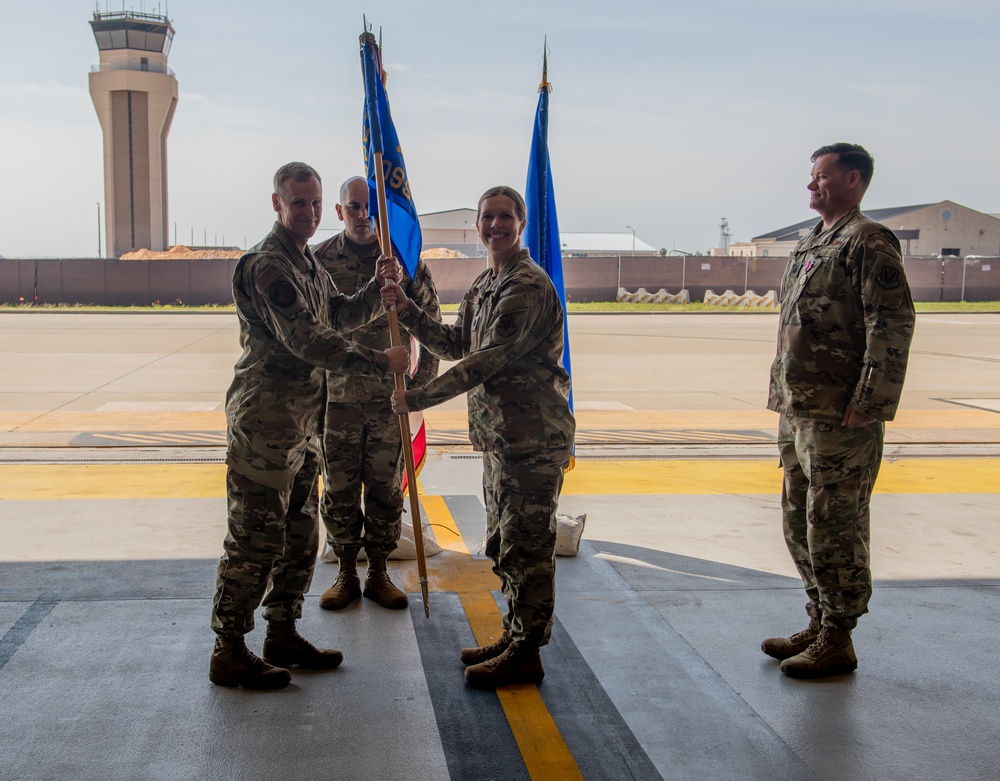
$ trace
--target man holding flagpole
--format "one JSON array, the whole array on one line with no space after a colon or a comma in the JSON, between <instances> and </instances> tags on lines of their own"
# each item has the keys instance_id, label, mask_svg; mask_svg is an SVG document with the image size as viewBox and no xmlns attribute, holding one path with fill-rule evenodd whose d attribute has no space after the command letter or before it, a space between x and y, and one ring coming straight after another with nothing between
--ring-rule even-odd
<instances>
[{"instance_id":1,"label":"man holding flagpole","mask_svg":"<svg viewBox=\"0 0 1000 781\"><path fill-rule=\"evenodd\" d=\"M258 689L280 689L290 682L289 668L334 669L343 661L341 651L316 648L299 634L295 626L312 578L318 544L318 460L314 444L320 437L327 371L354 372L383 376L404 371L409 359L403 345L377 351L345 339L341 332L356 328L381 314L378 287L386 280L377 276L353 298L341 295L317 262L307 244L321 221L322 183L316 170L301 162L291 162L277 169L271 202L278 219L268 236L241 258L234 271L233 286L242 349L226 399L228 530L218 567L211 625L217 636L209 667L209 679L217 685ZM254 611L263 603L267 627L262 659L247 648L244 636L254 628Z\"/></svg>"},{"instance_id":2,"label":"man holding flagpole","mask_svg":"<svg viewBox=\"0 0 1000 781\"><path fill-rule=\"evenodd\" d=\"M363 595L388 609L403 609L409 604L405 593L390 581L386 566L387 558L396 547L400 536L404 498L401 484L403 468L401 429L387 401L394 388L394 378L328 373L327 404L324 425L324 484L321 516L327 531L327 538L339 562L339 572L333 584L320 597L320 608L340 611ZM315 256L331 276L337 289L349 296L363 288L374 275L380 248L370 220L368 182L362 177L352 177L342 184L336 210L345 230L313 248ZM426 265L418 259L415 276L401 279L408 296L435 319L441 319L437 292ZM390 348L390 337L385 314L350 334L351 340L377 351ZM416 368L407 387L420 387L437 375L439 359L426 350L420 351ZM357 570L357 557L363 546L368 563L363 592Z\"/></svg>"}]
</instances>

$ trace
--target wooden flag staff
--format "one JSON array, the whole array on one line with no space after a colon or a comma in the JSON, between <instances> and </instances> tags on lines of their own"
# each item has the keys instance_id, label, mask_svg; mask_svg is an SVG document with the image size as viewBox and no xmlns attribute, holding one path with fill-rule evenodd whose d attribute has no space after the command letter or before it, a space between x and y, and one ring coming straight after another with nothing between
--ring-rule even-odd
<instances>
[{"instance_id":1,"label":"wooden flag staff","mask_svg":"<svg viewBox=\"0 0 1000 781\"><path fill-rule=\"evenodd\" d=\"M429 617L429 604L428 583L422 531L422 525L417 488L417 480L408 414L404 413L398 416L407 478L407 492L409 496L419 581L425 617ZM388 224L388 214L384 178L382 174L382 152L376 152L374 156L376 173L376 185L379 215L377 227L380 245L384 254L393 252ZM396 309L393 305L388 310L391 346L396 346L402 344ZM394 375L395 386L396 390L406 390L405 373L401 372Z\"/></svg>"},{"instance_id":2,"label":"wooden flag staff","mask_svg":"<svg viewBox=\"0 0 1000 781\"><path fill-rule=\"evenodd\" d=\"M365 30L360 37L365 88L366 134L365 143L373 158L366 158L371 166L366 165L368 178L374 178L375 182L378 211L377 234L382 254L388 256L393 254L389 225L388 209L383 162L383 146L380 107L385 101L381 69L378 65L378 46L373 35L367 29L367 20L363 19ZM399 421L410 505L420 587L425 616L429 618L429 601L427 576L416 475L408 414L399 414ZM388 314L391 346L401 345L397 311L394 306L388 308ZM394 374L395 390L406 390L405 372ZM391 120L387 112L385 119L391 128Z\"/></svg>"}]
</instances>

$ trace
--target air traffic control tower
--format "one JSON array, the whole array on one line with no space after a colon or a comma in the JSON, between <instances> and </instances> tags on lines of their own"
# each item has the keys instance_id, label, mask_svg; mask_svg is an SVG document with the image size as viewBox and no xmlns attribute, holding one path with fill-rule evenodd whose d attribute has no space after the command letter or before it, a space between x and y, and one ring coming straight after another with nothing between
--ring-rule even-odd
<instances>
[{"instance_id":1,"label":"air traffic control tower","mask_svg":"<svg viewBox=\"0 0 1000 781\"><path fill-rule=\"evenodd\" d=\"M167 67L167 57L175 31L168 17L131 11L115 12L95 12L91 25L100 54L100 63L89 73L89 89L103 132L106 241L106 255L114 258L133 249L168 250L167 181L167 137L178 99L177 79Z\"/></svg>"}]
</instances>

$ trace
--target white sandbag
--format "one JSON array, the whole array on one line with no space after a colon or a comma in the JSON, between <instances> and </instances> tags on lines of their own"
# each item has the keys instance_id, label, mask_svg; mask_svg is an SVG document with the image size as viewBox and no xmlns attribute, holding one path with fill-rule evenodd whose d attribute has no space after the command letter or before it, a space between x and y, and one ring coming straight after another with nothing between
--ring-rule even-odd
<instances>
[{"instance_id":1,"label":"white sandbag","mask_svg":"<svg viewBox=\"0 0 1000 781\"><path fill-rule=\"evenodd\" d=\"M389 560L413 560L417 558L412 525L407 522L408 516L404 514L400 538L397 547L389 556ZM441 552L441 548L437 542L429 524L425 523L422 526L422 534L424 553L425 558L436 555ZM363 550L358 558L364 558Z\"/></svg>"},{"instance_id":2,"label":"white sandbag","mask_svg":"<svg viewBox=\"0 0 1000 781\"><path fill-rule=\"evenodd\" d=\"M580 543L584 530L587 515L583 514L575 517L563 514L557 514L557 534L555 548L555 555L563 557L575 557L578 553Z\"/></svg>"}]
</instances>

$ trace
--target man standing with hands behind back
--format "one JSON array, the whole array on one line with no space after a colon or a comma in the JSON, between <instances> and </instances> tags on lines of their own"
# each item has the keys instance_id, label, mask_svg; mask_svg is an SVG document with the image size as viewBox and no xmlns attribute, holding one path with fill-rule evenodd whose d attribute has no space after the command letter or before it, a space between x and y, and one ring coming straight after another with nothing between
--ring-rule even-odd
<instances>
[{"instance_id":1,"label":"man standing with hands behind back","mask_svg":"<svg viewBox=\"0 0 1000 781\"><path fill-rule=\"evenodd\" d=\"M782 495L783 528L786 544L806 588L809 626L795 635L764 640L763 653L782 661L780 671L794 678L818 678L854 671L858 664L851 635L872 594L869 547L870 501L883 452L884 422L894 418L899 402L915 320L914 307L902 264L899 242L889 229L864 217L859 207L873 175L874 160L862 146L840 143L819 148L811 157L810 205L822 219L790 254L781 287L781 309L776 358L772 364L768 408L780 413L778 443L784 475Z\"/></svg>"},{"instance_id":2,"label":"man standing with hands behind back","mask_svg":"<svg viewBox=\"0 0 1000 781\"><path fill-rule=\"evenodd\" d=\"M331 546L340 564L335 582L319 598L322 609L341 610L363 595L388 609L403 609L409 604L405 593L389 580L386 559L396 547L400 536L404 498L401 490L403 455L399 421L388 403L395 386L394 378L328 373L328 397L324 425L324 485L321 514ZM312 249L340 291L351 295L373 278L380 251L370 218L368 181L354 176L343 183L336 211L345 229ZM408 295L435 320L441 320L438 294L425 264L419 259L414 280L405 276L399 281ZM350 339L373 350L385 350L390 344L388 317L384 316L350 333ZM421 349L415 374L406 384L410 388L422 386L437 375L439 360L428 350ZM363 592L357 572L357 557L363 545L369 563Z\"/></svg>"}]
</instances>

